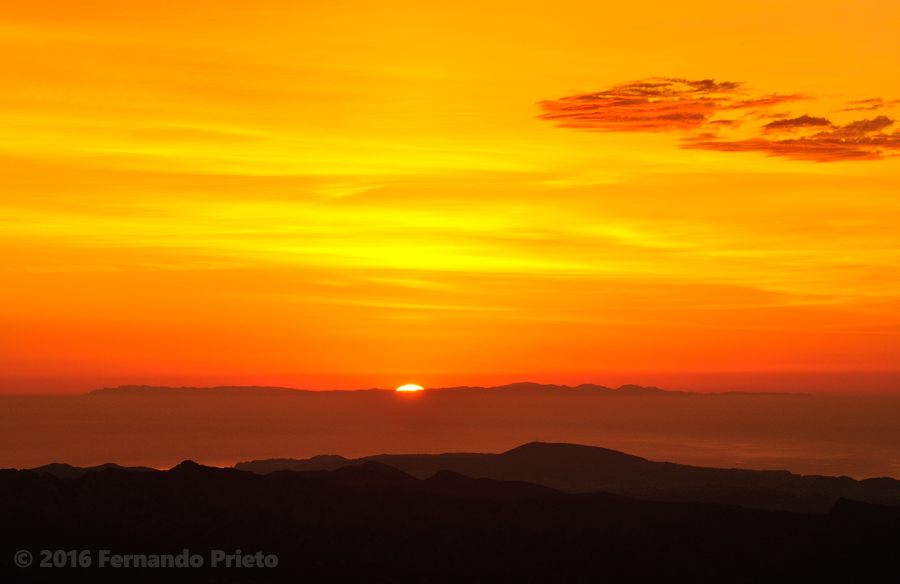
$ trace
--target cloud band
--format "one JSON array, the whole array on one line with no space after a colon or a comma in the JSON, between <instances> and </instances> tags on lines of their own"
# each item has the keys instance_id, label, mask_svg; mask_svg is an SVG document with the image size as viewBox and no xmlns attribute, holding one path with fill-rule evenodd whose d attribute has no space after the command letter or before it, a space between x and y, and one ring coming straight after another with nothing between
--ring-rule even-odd
<instances>
[{"instance_id":1,"label":"cloud band","mask_svg":"<svg viewBox=\"0 0 900 584\"><path fill-rule=\"evenodd\" d=\"M717 82L713 79L693 80L678 78L653 77L619 84L600 92L577 94L539 103L544 113L537 117L554 123L557 127L600 132L677 132L682 134L681 148L729 152L758 152L790 159L823 162L859 160L876 160L900 153L900 131L889 132L896 120L884 115L839 125L826 118L806 115L795 117L773 111L775 107L789 102L808 101L812 98L804 94L758 94L746 88L742 82ZM754 130L756 135L748 139L729 140L719 137L720 130L740 127L750 120L773 119ZM889 107L900 101L874 98L849 103L845 111L866 111Z\"/></svg>"}]
</instances>

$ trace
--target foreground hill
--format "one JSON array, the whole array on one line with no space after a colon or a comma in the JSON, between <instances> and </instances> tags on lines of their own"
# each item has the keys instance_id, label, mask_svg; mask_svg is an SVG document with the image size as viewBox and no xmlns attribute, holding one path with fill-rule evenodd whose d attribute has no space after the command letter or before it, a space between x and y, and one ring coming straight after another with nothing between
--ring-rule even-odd
<instances>
[{"instance_id":1,"label":"foreground hill","mask_svg":"<svg viewBox=\"0 0 900 584\"><path fill-rule=\"evenodd\" d=\"M237 470L212 468L186 462L166 472L129 472L117 469L87 472L79 479L61 479L28 471L0 470L0 582L422 582L733 582L876 581L900 567L895 551L900 543L900 510L841 499L825 514L775 512L712 504L652 502L605 494L567 494L535 485L466 477L445 471L423 480L380 463L372 461L331 471L281 471L265 476ZM99 549L115 555L180 555L186 550L205 559L201 568L99 568ZM244 569L211 567L212 550L278 556L277 567ZM94 562L88 567L37 567L43 550L89 550ZM16 568L11 564L17 550L30 550L36 560L30 568Z\"/></svg>"},{"instance_id":2,"label":"foreground hill","mask_svg":"<svg viewBox=\"0 0 900 584\"><path fill-rule=\"evenodd\" d=\"M656 462L608 449L571 444L552 444L535 442L498 454L386 455L380 455L350 460L339 456L319 456L304 460L278 459L238 463L234 468L264 474L279 470L332 470L342 466L377 461L423 478L442 470L448 470L472 477L526 481L569 492L607 492L660 501L697 501L731 504L760 509L825 512L841 497L881 504L900 505L900 481L890 478L875 478L858 481L848 477L803 476L784 471L763 471L698 467L664 462Z\"/></svg>"}]
</instances>

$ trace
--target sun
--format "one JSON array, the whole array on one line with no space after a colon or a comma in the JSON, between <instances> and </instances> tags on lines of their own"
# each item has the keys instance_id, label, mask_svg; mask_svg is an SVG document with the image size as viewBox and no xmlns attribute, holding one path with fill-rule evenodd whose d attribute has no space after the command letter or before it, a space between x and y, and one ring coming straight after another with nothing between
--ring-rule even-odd
<instances>
[{"instance_id":1,"label":"sun","mask_svg":"<svg viewBox=\"0 0 900 584\"><path fill-rule=\"evenodd\" d=\"M409 384L398 387L396 391L401 392L409 392L420 391L424 389L423 387L416 385L412 384Z\"/></svg>"}]
</instances>

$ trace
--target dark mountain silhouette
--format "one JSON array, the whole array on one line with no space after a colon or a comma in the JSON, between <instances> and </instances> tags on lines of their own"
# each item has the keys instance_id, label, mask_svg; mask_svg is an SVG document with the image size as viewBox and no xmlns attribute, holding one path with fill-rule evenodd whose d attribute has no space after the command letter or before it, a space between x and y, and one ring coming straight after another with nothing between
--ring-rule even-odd
<instances>
[{"instance_id":1,"label":"dark mountain silhouette","mask_svg":"<svg viewBox=\"0 0 900 584\"><path fill-rule=\"evenodd\" d=\"M582 384L575 386L544 384L529 382L518 382L494 387L466 386L431 389L427 391L431 392L461 394L478 394L532 396L551 396L555 395L580 396L678 396L697 395L686 392L674 391L667 391L654 387L646 387L628 384L615 389L592 384Z\"/></svg>"},{"instance_id":2,"label":"dark mountain silhouette","mask_svg":"<svg viewBox=\"0 0 900 584\"><path fill-rule=\"evenodd\" d=\"M345 466L332 471L322 470L305 471L287 470L277 471L268 475L274 478L295 475L353 486L374 485L387 485L404 488L422 490L443 495L502 501L550 497L564 495L562 491L539 485L522 481L507 481L482 478L474 479L452 471L445 470L439 471L427 479L422 480L386 464L370 460L357 466L353 465Z\"/></svg>"},{"instance_id":3,"label":"dark mountain silhouette","mask_svg":"<svg viewBox=\"0 0 900 584\"><path fill-rule=\"evenodd\" d=\"M545 498L565 495L562 491L539 485L522 481L507 481L482 478L474 479L452 471L443 470L422 481L422 488L430 492L451 496L459 496L471 498L504 501Z\"/></svg>"},{"instance_id":4,"label":"dark mountain silhouette","mask_svg":"<svg viewBox=\"0 0 900 584\"><path fill-rule=\"evenodd\" d=\"M358 466L345 466L332 471L306 471L302 473L307 477L335 482L347 485L386 485L409 488L418 488L421 481L410 475L393 467L374 461L367 461ZM285 472L297 472L295 471L281 471Z\"/></svg>"},{"instance_id":5,"label":"dark mountain silhouette","mask_svg":"<svg viewBox=\"0 0 900 584\"><path fill-rule=\"evenodd\" d=\"M113 463L106 463L101 465L90 467L77 467L62 463L53 463L29 470L39 474L48 474L58 478L79 478L87 472L92 471L98 472L110 468L126 471L139 472L157 472L157 469L153 469L148 467L123 467Z\"/></svg>"},{"instance_id":6,"label":"dark mountain silhouette","mask_svg":"<svg viewBox=\"0 0 900 584\"><path fill-rule=\"evenodd\" d=\"M849 477L803 476L784 471L763 471L699 467L663 462L656 462L608 449L571 444L535 443L524 445L500 454L378 455L352 460L335 457L318 457L302 460L257 461L238 463L235 468L264 474L279 469L302 470L331 470L338 464L359 464L376 461L395 467L420 478L428 477L444 469L475 478L524 481L573 493L606 492L659 501L698 501L737 505L760 509L825 512L841 497L880 504L900 505L900 481L890 478L877 478L858 481Z\"/></svg>"},{"instance_id":7,"label":"dark mountain silhouette","mask_svg":"<svg viewBox=\"0 0 900 584\"><path fill-rule=\"evenodd\" d=\"M85 395L98 397L127 396L171 397L176 396L218 396L267 395L291 395L303 392L308 393L308 390L279 387L263 386L239 386L195 387L174 387L138 385L129 385L112 388L103 388L94 390Z\"/></svg>"},{"instance_id":8,"label":"dark mountain silhouette","mask_svg":"<svg viewBox=\"0 0 900 584\"><path fill-rule=\"evenodd\" d=\"M234 467L243 470L252 470L242 467L243 464L250 464L254 465L252 471L258 474L268 474L272 472L283 470L294 470L298 471L307 470L322 470L329 471L353 464L355 461L336 455L319 455L311 458L303 460L289 459L271 459L256 461L249 463L239 463Z\"/></svg>"},{"instance_id":9,"label":"dark mountain silhouette","mask_svg":"<svg viewBox=\"0 0 900 584\"><path fill-rule=\"evenodd\" d=\"M112 468L68 480L29 471L0 470L0 579L4 582L467 582L707 582L888 581L900 567L896 551L900 541L900 509L839 499L827 514L795 513L699 503L653 502L606 494L567 494L536 486L489 479L474 479L443 471L424 481L376 462L328 471L281 471L265 476L228 468L209 468L187 461L166 472L130 472ZM185 548L206 559L201 568L99 568L98 549L117 554L181 554ZM276 568L231 569L210 567L210 550L277 555ZM39 568L40 550L92 550L93 562L89 568ZM37 561L29 568L13 567L16 550L31 550Z\"/></svg>"}]
</instances>

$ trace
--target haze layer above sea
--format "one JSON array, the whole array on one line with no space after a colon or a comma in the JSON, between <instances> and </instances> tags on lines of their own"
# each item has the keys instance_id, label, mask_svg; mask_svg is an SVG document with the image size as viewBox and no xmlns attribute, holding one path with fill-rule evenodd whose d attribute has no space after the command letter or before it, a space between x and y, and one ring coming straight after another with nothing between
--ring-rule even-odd
<instances>
[{"instance_id":1,"label":"haze layer above sea","mask_svg":"<svg viewBox=\"0 0 900 584\"><path fill-rule=\"evenodd\" d=\"M272 458L304 458L327 453L353 457L388 453L500 452L531 441L578 443L614 449L658 461L726 468L783 469L802 474L845 475L860 479L881 476L900 477L900 396L867 396L754 393L693 394L630 386L614 389L590 385L571 387L522 383L490 388L445 388L407 394L384 390L310 392L283 388L241 387L199 388L153 388L140 385L106 389L83 395L0 396L0 467L30 468L57 461L85 467L112 461L121 465L169 468L186 459L213 466L230 466L239 461Z\"/></svg>"}]
</instances>

